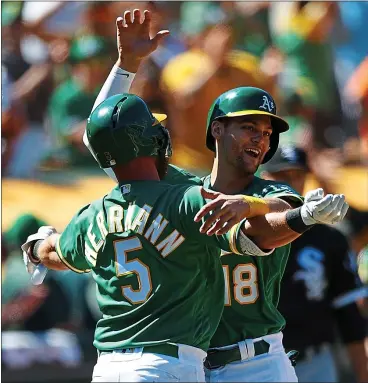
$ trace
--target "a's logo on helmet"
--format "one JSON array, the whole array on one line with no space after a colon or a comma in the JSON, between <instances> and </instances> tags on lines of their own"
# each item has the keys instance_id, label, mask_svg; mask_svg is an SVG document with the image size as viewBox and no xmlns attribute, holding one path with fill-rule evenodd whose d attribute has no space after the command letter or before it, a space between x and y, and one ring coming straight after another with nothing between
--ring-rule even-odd
<instances>
[{"instance_id":1,"label":"a's logo on helmet","mask_svg":"<svg viewBox=\"0 0 368 383\"><path fill-rule=\"evenodd\" d=\"M151 135L144 136L145 126L133 125L128 127L126 131L130 138L134 146L134 149L137 156L141 147L153 146L153 150L152 155L157 155L159 147L158 138L155 136Z\"/></svg>"},{"instance_id":2,"label":"a's logo on helmet","mask_svg":"<svg viewBox=\"0 0 368 383\"><path fill-rule=\"evenodd\" d=\"M272 112L274 108L274 102L265 95L261 98L263 99L263 103L260 107L259 105L259 109L263 109L269 112Z\"/></svg>"}]
</instances>

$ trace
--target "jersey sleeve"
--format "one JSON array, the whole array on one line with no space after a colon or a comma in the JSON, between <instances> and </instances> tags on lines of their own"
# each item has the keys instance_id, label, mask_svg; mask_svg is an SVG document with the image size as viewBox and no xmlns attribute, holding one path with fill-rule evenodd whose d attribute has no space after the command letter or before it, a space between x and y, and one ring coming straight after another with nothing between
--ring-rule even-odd
<instances>
[{"instance_id":1,"label":"jersey sleeve","mask_svg":"<svg viewBox=\"0 0 368 383\"><path fill-rule=\"evenodd\" d=\"M59 238L56 245L56 251L61 261L71 270L78 273L85 273L90 271L92 265L87 260L85 254L85 237L89 224L87 216L89 205L87 205L78 212L72 219Z\"/></svg>"},{"instance_id":2,"label":"jersey sleeve","mask_svg":"<svg viewBox=\"0 0 368 383\"><path fill-rule=\"evenodd\" d=\"M277 182L266 185L263 189L260 196L263 197L267 197L278 198L295 203L299 204L297 205L302 205L304 202L304 198L292 188L288 185L283 183L276 183Z\"/></svg>"},{"instance_id":3,"label":"jersey sleeve","mask_svg":"<svg viewBox=\"0 0 368 383\"><path fill-rule=\"evenodd\" d=\"M187 238L193 239L204 245L217 247L226 252L232 252L240 255L244 254L255 255L267 255L263 251L256 246L253 242L242 233L241 228L243 221L233 227L228 233L218 236L214 235L210 236L200 232L200 228L205 219L195 223L194 218L197 213L206 203L200 192L200 187L195 186L187 189L185 191L182 195L179 204L178 213L179 221L178 223L181 228L183 235Z\"/></svg>"}]
</instances>

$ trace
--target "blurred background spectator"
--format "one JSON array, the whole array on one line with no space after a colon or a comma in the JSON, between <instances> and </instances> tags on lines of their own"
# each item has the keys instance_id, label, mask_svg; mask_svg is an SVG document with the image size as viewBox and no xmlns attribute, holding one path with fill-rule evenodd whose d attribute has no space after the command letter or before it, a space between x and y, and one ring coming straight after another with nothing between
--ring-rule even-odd
<instances>
[{"instance_id":1,"label":"blurred background spectator","mask_svg":"<svg viewBox=\"0 0 368 383\"><path fill-rule=\"evenodd\" d=\"M358 275L357 256L351 247L349 238L335 228L324 225L317 225L305 233L291 244L291 249L282 284L279 309L286 319L283 342L284 346L287 350L295 349L299 351L296 369L299 382L339 382L338 367L341 363L335 360L334 349L337 339L345 346L340 348L347 356L344 364L348 363L354 368L349 381L364 382L368 380L367 357L364 342L368 340L366 322L364 315L364 305L368 300L368 286L364 286ZM286 182L302 195L308 172L308 161L305 151L294 146L280 146L272 159L260 169L262 178L280 182ZM318 324L314 324L314 318L318 318Z\"/></svg>"},{"instance_id":2,"label":"blurred background spectator","mask_svg":"<svg viewBox=\"0 0 368 383\"><path fill-rule=\"evenodd\" d=\"M128 9L149 9L152 13L152 33L160 29L169 29L171 34L155 52L145 61L134 80L132 91L145 99L154 112L163 112L169 115L167 126L171 132L174 146L173 163L202 176L209 171L213 155L204 147L207 111L215 98L228 89L245 85L264 88L274 96L282 114L292 127L282 138L282 143L302 147L307 152L309 167L305 190L321 185L327 191L345 193L351 206L347 217L339 229L345 234L358 257L359 273L364 283L368 283L368 49L368 2L237 2L233 1L153 2L60 2L3 1L1 5L2 37L1 77L2 81L2 217L3 353L3 380L25 382L31 378L38 381L88 381L95 357L90 334L99 315L94 296L94 283L88 275L81 276L70 273L49 273L45 284L36 288L30 285L20 258L19 244L39 225L46 222L61 230L78 208L109 190L114 185L98 168L81 141L86 121L98 92L116 59L115 20ZM37 363L43 363L45 369L36 369ZM359 308L368 312L363 301ZM340 376L348 382L350 374ZM50 304L57 299L61 304Z\"/></svg>"}]
</instances>

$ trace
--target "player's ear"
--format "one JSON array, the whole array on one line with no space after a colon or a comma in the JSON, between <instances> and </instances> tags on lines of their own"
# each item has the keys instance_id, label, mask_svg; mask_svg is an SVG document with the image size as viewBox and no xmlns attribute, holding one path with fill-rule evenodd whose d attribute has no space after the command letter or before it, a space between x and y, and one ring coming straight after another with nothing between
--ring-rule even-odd
<instances>
[{"instance_id":1,"label":"player's ear","mask_svg":"<svg viewBox=\"0 0 368 383\"><path fill-rule=\"evenodd\" d=\"M213 137L217 140L223 135L224 131L224 123L218 120L216 120L212 122L211 129L211 133Z\"/></svg>"}]
</instances>

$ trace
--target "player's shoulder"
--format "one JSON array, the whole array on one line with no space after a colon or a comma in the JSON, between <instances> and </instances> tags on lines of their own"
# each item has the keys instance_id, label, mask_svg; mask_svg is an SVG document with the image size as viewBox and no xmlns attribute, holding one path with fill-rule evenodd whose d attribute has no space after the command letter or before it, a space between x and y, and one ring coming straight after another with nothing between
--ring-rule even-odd
<instances>
[{"instance_id":1,"label":"player's shoulder","mask_svg":"<svg viewBox=\"0 0 368 383\"><path fill-rule=\"evenodd\" d=\"M110 192L99 198L92 201L88 204L84 206L78 211L76 215L80 221L89 221L95 217L98 213L106 210L109 206L109 205L113 203L118 204L124 201L122 194L118 185L113 188Z\"/></svg>"},{"instance_id":2,"label":"player's shoulder","mask_svg":"<svg viewBox=\"0 0 368 383\"><path fill-rule=\"evenodd\" d=\"M185 184L187 185L167 185L167 192L169 197L169 201L171 201L171 206L169 206L169 209L176 209L179 207L179 211L186 210L184 211L192 210L192 211L197 209L205 204L205 201L201 193L201 186L195 185Z\"/></svg>"},{"instance_id":3,"label":"player's shoulder","mask_svg":"<svg viewBox=\"0 0 368 383\"><path fill-rule=\"evenodd\" d=\"M202 182L200 178L186 170L174 165L170 164L168 168L167 174L164 179L165 182L174 185L179 185L183 184L192 185L202 185Z\"/></svg>"},{"instance_id":4,"label":"player's shoulder","mask_svg":"<svg viewBox=\"0 0 368 383\"><path fill-rule=\"evenodd\" d=\"M167 184L166 187L168 191L169 195L174 196L180 197L181 199L190 200L202 199L203 201L203 198L201 194L201 188L203 188L199 185L187 184L179 184L177 185Z\"/></svg>"},{"instance_id":5,"label":"player's shoulder","mask_svg":"<svg viewBox=\"0 0 368 383\"><path fill-rule=\"evenodd\" d=\"M256 176L254 176L253 180L250 186L260 193L266 194L266 193L270 191L288 189L292 189L289 185L283 182L267 180L261 178Z\"/></svg>"},{"instance_id":6,"label":"player's shoulder","mask_svg":"<svg viewBox=\"0 0 368 383\"><path fill-rule=\"evenodd\" d=\"M286 183L277 181L266 180L256 176L254 178L250 186L245 190L250 192L254 195L260 197L264 197L268 196L273 197L289 196L297 199L303 201L303 200L299 193L292 188L291 186Z\"/></svg>"}]
</instances>

